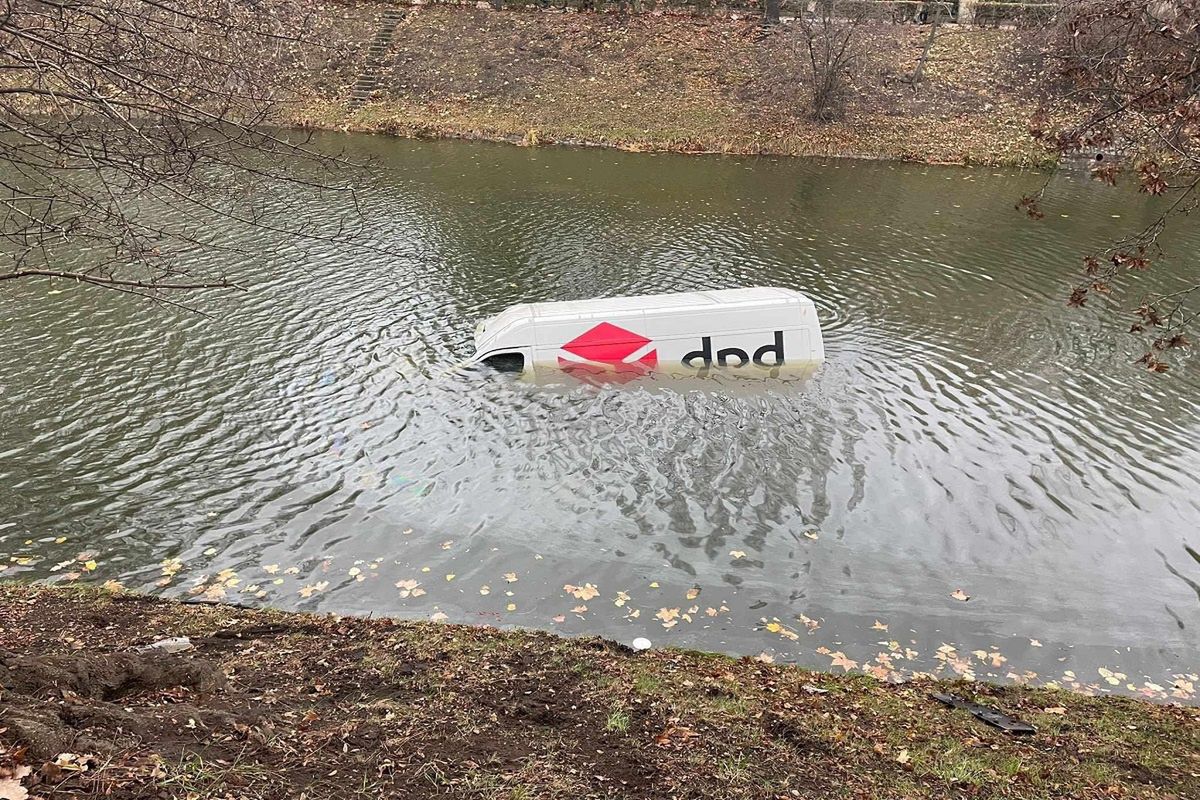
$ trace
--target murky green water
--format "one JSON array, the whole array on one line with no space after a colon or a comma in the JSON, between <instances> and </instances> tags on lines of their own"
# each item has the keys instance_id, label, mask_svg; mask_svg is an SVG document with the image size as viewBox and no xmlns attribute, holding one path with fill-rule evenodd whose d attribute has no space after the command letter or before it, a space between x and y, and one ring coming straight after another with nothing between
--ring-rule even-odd
<instances>
[{"instance_id":1,"label":"murky green water","mask_svg":"<svg viewBox=\"0 0 1200 800\"><path fill-rule=\"evenodd\" d=\"M95 581L274 606L526 626L756 654L828 669L838 654L880 674L920 671L1048 681L1163 697L1191 695L1200 658L1200 491L1195 363L1156 378L1129 366L1136 345L1093 314L1064 309L1065 285L1083 251L1152 217L1146 199L1063 175L1051 184L1044 222L1026 222L1012 206L1041 176L870 163L718 159L349 138L333 142L386 162L360 191L368 232L390 255L242 234L259 255L206 254L254 286L250 293L204 296L210 319L94 290L31 284L1 288L0 559L7 577ZM667 385L546 390L454 369L470 352L474 323L516 302L744 285L792 286L814 295L823 316L829 362L807 385ZM278 198L280 216L321 230L343 210L299 195ZM1170 250L1200 253L1200 229L1176 227Z\"/></svg>"}]
</instances>

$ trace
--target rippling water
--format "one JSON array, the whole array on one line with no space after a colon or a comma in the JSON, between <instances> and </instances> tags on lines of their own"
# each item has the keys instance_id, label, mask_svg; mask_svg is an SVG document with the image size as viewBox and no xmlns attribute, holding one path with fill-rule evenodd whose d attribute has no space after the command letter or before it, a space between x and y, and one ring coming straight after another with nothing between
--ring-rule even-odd
<instances>
[{"instance_id":1,"label":"rippling water","mask_svg":"<svg viewBox=\"0 0 1200 800\"><path fill-rule=\"evenodd\" d=\"M882 676L928 671L1189 698L1200 661L1200 491L1195 363L1156 377L1128 365L1136 354L1118 319L1064 309L1065 286L1084 251L1153 218L1149 200L1065 174L1051 182L1045 221L1024 221L1012 205L1041 175L868 163L697 158L346 137L330 142L382 162L359 196L377 252L236 233L259 248L254 257L202 254L253 286L247 294L208 294L197 300L211 319L91 289L33 283L1 289L0 555L6 576L105 582L243 603L537 627L755 654L826 668L840 655ZM822 312L829 362L806 384L658 383L618 387L541 388L461 369L476 321L516 302L740 286L780 285L810 292ZM296 195L278 198L279 216L319 231L333 224L349 200ZM1200 230L1175 228L1168 249L1195 255ZM1151 276L1170 287L1169 270Z\"/></svg>"}]
</instances>

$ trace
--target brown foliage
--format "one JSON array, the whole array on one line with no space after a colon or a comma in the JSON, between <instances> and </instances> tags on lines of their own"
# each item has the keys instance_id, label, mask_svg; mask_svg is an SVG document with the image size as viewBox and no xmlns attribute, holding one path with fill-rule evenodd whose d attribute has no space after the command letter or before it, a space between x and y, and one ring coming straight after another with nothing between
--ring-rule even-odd
<instances>
[{"instance_id":1,"label":"brown foliage","mask_svg":"<svg viewBox=\"0 0 1200 800\"><path fill-rule=\"evenodd\" d=\"M1068 305L1083 306L1091 293L1106 294L1132 272L1144 272L1151 264L1150 254L1160 255L1159 237L1172 218L1192 212L1200 202L1200 0L1067 0L1049 30L1048 48L1060 78L1070 90L1056 110L1065 123L1051 127L1046 109L1035 117L1031 132L1064 155L1096 153L1092 177L1112 185L1129 175L1144 193L1168 198L1166 209L1151 224L1120 241L1101 254L1085 259L1084 275L1072 291ZM1187 303L1200 294L1200 280L1194 254L1187 254L1187 285L1179 291L1147 296L1136 311L1132 332L1149 336L1149 351L1137 362L1158 373L1168 369L1160 357L1164 351L1188 346L1180 330L1196 319ZM1018 207L1039 216L1035 198L1025 198Z\"/></svg>"}]
</instances>

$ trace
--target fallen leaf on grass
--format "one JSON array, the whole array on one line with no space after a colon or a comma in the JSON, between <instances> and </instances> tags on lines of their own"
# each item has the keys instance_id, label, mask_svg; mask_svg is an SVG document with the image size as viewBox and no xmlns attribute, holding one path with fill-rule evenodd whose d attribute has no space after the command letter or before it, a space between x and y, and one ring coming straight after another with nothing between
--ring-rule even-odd
<instances>
[{"instance_id":1,"label":"fallen leaf on grass","mask_svg":"<svg viewBox=\"0 0 1200 800\"><path fill-rule=\"evenodd\" d=\"M1049 707L1043 709L1043 713L1049 714L1060 715L1066 715L1067 711L1066 707L1057 706L1059 707Z\"/></svg>"},{"instance_id":2,"label":"fallen leaf on grass","mask_svg":"<svg viewBox=\"0 0 1200 800\"><path fill-rule=\"evenodd\" d=\"M905 748L906 749L901 749L899 753L896 758L896 761L902 764L907 764L910 760L910 756L909 751Z\"/></svg>"},{"instance_id":3,"label":"fallen leaf on grass","mask_svg":"<svg viewBox=\"0 0 1200 800\"><path fill-rule=\"evenodd\" d=\"M655 737L656 746L677 748L685 746L694 739L698 738L699 734L692 730L682 726L668 725L662 732Z\"/></svg>"},{"instance_id":4,"label":"fallen leaf on grass","mask_svg":"<svg viewBox=\"0 0 1200 800\"><path fill-rule=\"evenodd\" d=\"M27 790L20 785L21 780L30 773L31 768L27 766L16 766L18 767L0 770L0 798L7 800L26 800L29 796Z\"/></svg>"}]
</instances>

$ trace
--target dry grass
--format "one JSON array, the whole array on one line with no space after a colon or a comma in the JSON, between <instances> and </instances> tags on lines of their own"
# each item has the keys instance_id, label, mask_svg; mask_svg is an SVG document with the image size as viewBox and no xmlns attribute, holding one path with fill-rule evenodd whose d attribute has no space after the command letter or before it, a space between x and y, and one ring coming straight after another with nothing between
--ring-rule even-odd
<instances>
[{"instance_id":1,"label":"dry grass","mask_svg":"<svg viewBox=\"0 0 1200 800\"><path fill-rule=\"evenodd\" d=\"M526 143L564 143L615 146L633 150L873 157L945 163L1042 164L1047 156L1027 134L1027 122L1035 106L1027 44L1017 31L946 31L938 37L924 81L916 90L902 79L913 70L923 44L924 29L909 25L869 24L861 34L863 53L844 120L832 123L812 122L806 110L801 51L786 28L764 37L755 20L670 16L488 11L460 8L416 8L397 34L385 61L382 85L369 105L347 113L345 87L315 92L295 107L292 123L327 128L385 132L405 136L481 138Z\"/></svg>"}]
</instances>

